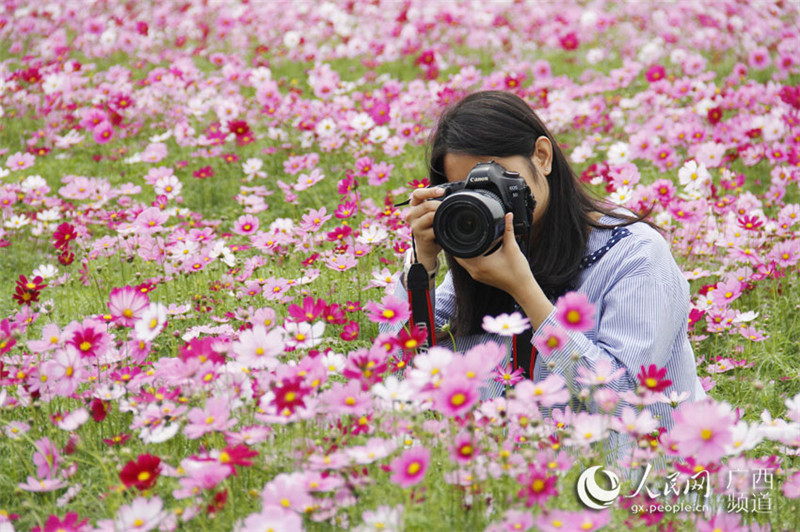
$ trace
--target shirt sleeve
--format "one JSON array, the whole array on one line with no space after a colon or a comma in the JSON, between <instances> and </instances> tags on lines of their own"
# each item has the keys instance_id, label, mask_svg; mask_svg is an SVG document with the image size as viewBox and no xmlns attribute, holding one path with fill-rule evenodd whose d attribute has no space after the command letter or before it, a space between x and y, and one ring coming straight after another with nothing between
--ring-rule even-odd
<instances>
[{"instance_id":1,"label":"shirt sleeve","mask_svg":"<svg viewBox=\"0 0 800 532\"><path fill-rule=\"evenodd\" d=\"M563 347L541 359L548 372L563 375L572 367L582 366L593 372L598 362L604 359L610 361L614 369L624 368L626 372L621 378L609 384L610 388L620 391L635 389L638 385L636 376L642 365L654 364L664 368L680 328L680 321L676 315L676 307L680 308L674 289L666 283L647 273L621 277L606 293L595 309L598 315L595 340L591 340L582 332L567 331L568 340ZM544 337L545 326L564 328L555 320L555 309L533 335L533 339Z\"/></svg>"}]
</instances>

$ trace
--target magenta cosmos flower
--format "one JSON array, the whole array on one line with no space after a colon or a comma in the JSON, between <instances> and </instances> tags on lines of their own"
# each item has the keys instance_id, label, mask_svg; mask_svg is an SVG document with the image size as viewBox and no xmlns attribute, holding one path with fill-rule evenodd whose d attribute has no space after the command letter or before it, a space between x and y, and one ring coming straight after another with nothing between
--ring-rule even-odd
<instances>
[{"instance_id":1,"label":"magenta cosmos flower","mask_svg":"<svg viewBox=\"0 0 800 532\"><path fill-rule=\"evenodd\" d=\"M430 451L427 447L418 446L407 450L400 456L391 463L390 468L393 473L390 480L396 484L404 488L414 485L420 482L424 479L430 460Z\"/></svg>"},{"instance_id":2,"label":"magenta cosmos flower","mask_svg":"<svg viewBox=\"0 0 800 532\"><path fill-rule=\"evenodd\" d=\"M476 379L470 379L462 377L449 377L444 379L434 394L434 400L436 408L447 416L461 416L468 412L480 400L480 394L477 387L482 383L476 381Z\"/></svg>"},{"instance_id":3,"label":"magenta cosmos flower","mask_svg":"<svg viewBox=\"0 0 800 532\"><path fill-rule=\"evenodd\" d=\"M595 310L593 305L589 302L585 295L578 292L569 292L557 300L556 304L555 317L557 321L567 329L582 332L590 329L594 323Z\"/></svg>"}]
</instances>

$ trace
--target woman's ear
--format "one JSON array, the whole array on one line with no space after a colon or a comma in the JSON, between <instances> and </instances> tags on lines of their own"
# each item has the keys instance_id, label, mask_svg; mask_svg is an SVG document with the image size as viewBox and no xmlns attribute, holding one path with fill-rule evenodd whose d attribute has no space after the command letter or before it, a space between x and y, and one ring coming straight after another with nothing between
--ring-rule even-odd
<instances>
[{"instance_id":1,"label":"woman's ear","mask_svg":"<svg viewBox=\"0 0 800 532\"><path fill-rule=\"evenodd\" d=\"M551 142L546 136L540 136L536 141L533 155L531 158L536 168L545 175L549 175L552 170L553 150Z\"/></svg>"}]
</instances>

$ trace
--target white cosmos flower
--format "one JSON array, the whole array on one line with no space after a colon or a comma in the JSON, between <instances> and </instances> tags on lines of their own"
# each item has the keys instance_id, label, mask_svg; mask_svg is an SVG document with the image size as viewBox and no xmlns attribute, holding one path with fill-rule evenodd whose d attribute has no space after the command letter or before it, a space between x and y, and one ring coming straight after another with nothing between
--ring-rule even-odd
<instances>
[{"instance_id":1,"label":"white cosmos flower","mask_svg":"<svg viewBox=\"0 0 800 532\"><path fill-rule=\"evenodd\" d=\"M361 133L366 131L373 127L375 124L373 120L370 115L364 112L362 112L357 114L350 120L349 125L358 132Z\"/></svg>"},{"instance_id":2,"label":"white cosmos flower","mask_svg":"<svg viewBox=\"0 0 800 532\"><path fill-rule=\"evenodd\" d=\"M298 349L307 349L312 348L321 343L324 338L324 333L326 324L322 320L312 324L304 322L299 323L287 322L283 325L284 335L284 340L286 345Z\"/></svg>"},{"instance_id":3,"label":"white cosmos flower","mask_svg":"<svg viewBox=\"0 0 800 532\"><path fill-rule=\"evenodd\" d=\"M630 160L630 152L629 145L624 142L616 142L609 147L607 154L607 159L610 164L616 165L620 165Z\"/></svg>"},{"instance_id":4,"label":"white cosmos flower","mask_svg":"<svg viewBox=\"0 0 800 532\"><path fill-rule=\"evenodd\" d=\"M39 276L46 280L54 277L58 274L58 270L54 265L48 264L43 264L33 270L32 274L34 277Z\"/></svg>"},{"instance_id":5,"label":"white cosmos flower","mask_svg":"<svg viewBox=\"0 0 800 532\"><path fill-rule=\"evenodd\" d=\"M57 425L60 429L67 431L73 431L75 430L88 421L89 417L88 411L83 407L68 414L59 421Z\"/></svg>"},{"instance_id":6,"label":"white cosmos flower","mask_svg":"<svg viewBox=\"0 0 800 532\"><path fill-rule=\"evenodd\" d=\"M504 313L495 317L488 315L484 316L482 326L485 331L502 336L512 336L521 333L530 327L528 318L524 317L518 312L514 312L510 314Z\"/></svg>"},{"instance_id":7,"label":"white cosmos flower","mask_svg":"<svg viewBox=\"0 0 800 532\"><path fill-rule=\"evenodd\" d=\"M376 244L384 240L388 237L388 231L383 227L376 224L371 224L369 227L365 228L357 238L356 241L361 244Z\"/></svg>"},{"instance_id":8,"label":"white cosmos flower","mask_svg":"<svg viewBox=\"0 0 800 532\"><path fill-rule=\"evenodd\" d=\"M142 313L141 317L136 323L134 327L135 337L139 340L146 342L151 342L162 331L167 320L167 309L162 303L151 302L148 308Z\"/></svg>"},{"instance_id":9,"label":"white cosmos flower","mask_svg":"<svg viewBox=\"0 0 800 532\"><path fill-rule=\"evenodd\" d=\"M610 201L619 205L625 205L631 198L632 192L631 188L627 187L621 187L613 193L608 196Z\"/></svg>"}]
</instances>

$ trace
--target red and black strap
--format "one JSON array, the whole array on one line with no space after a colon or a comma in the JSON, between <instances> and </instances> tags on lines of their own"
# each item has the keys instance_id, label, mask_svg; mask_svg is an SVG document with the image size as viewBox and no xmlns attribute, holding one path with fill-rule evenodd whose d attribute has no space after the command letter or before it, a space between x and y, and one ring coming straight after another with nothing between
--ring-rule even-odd
<instances>
[{"instance_id":1,"label":"red and black strap","mask_svg":"<svg viewBox=\"0 0 800 532\"><path fill-rule=\"evenodd\" d=\"M513 336L512 343L512 362L513 370L522 369L524 379L533 380L534 370L537 355L537 351L532 344L533 329L529 328L517 335Z\"/></svg>"},{"instance_id":2,"label":"red and black strap","mask_svg":"<svg viewBox=\"0 0 800 532\"><path fill-rule=\"evenodd\" d=\"M410 322L418 328L425 330L427 334L426 345L421 347L430 347L435 345L435 338L434 315L429 287L430 283L430 278L428 272L422 264L418 263L414 263L410 267L406 276L406 286L408 293L408 298L411 305L411 315Z\"/></svg>"}]
</instances>

